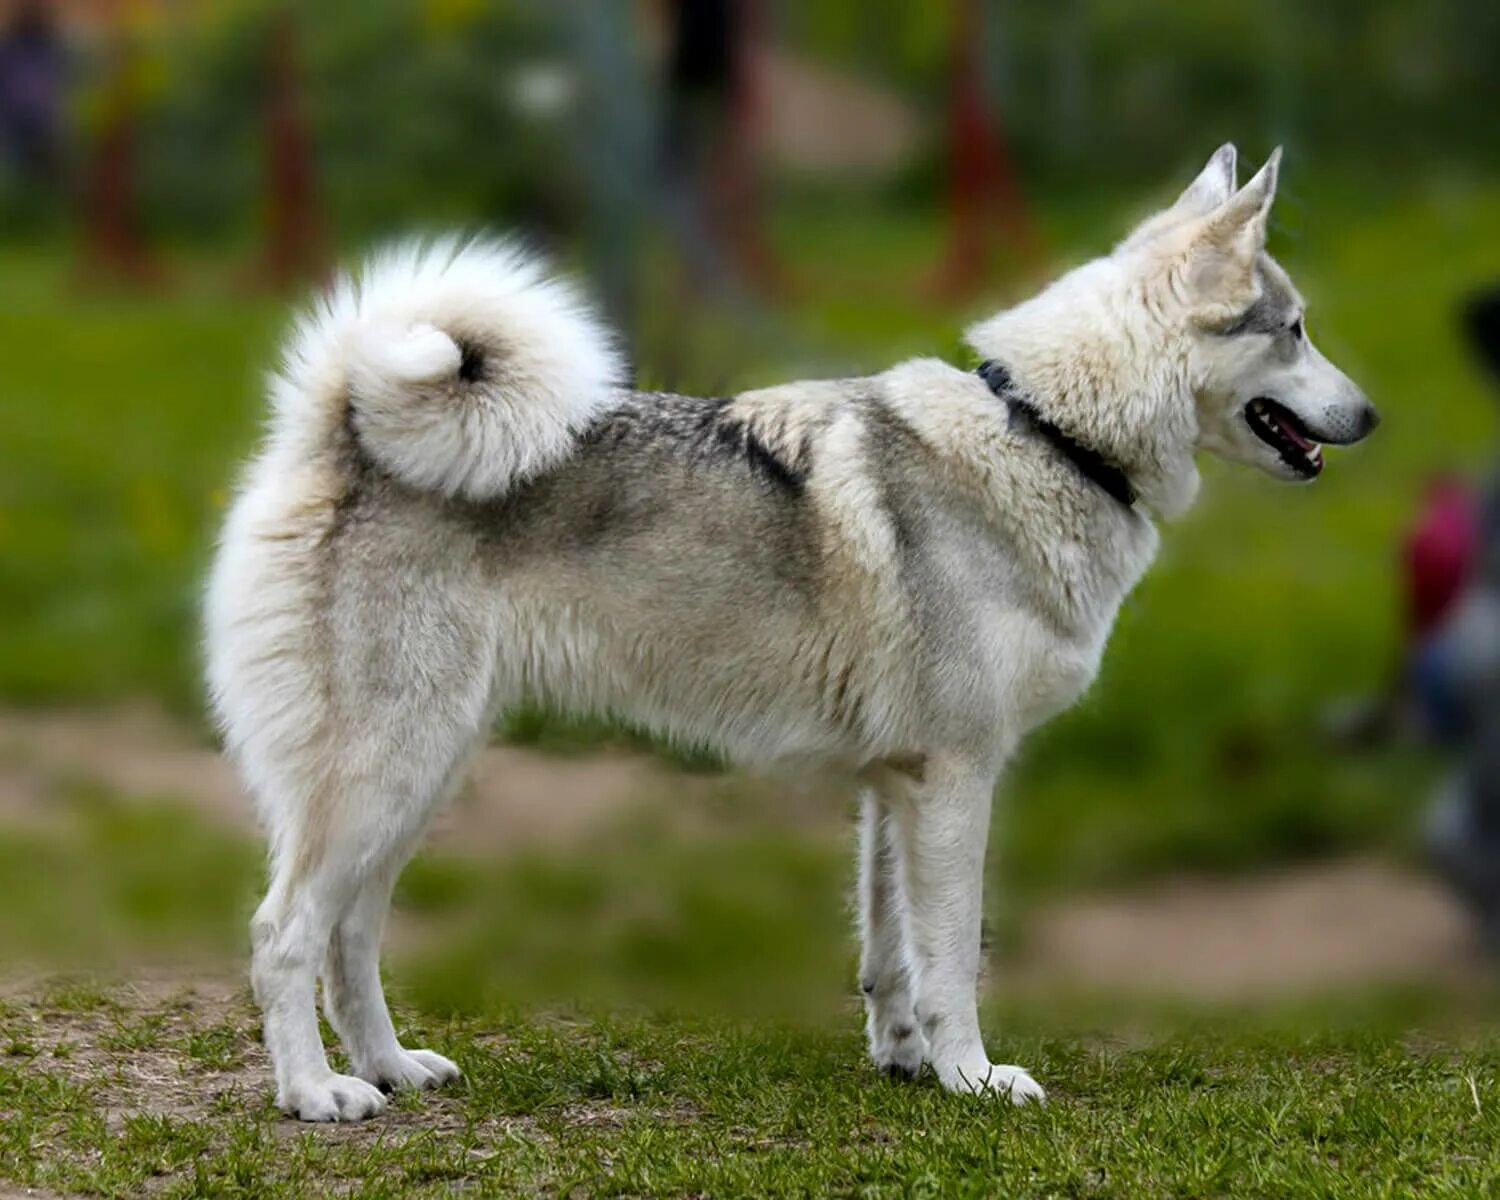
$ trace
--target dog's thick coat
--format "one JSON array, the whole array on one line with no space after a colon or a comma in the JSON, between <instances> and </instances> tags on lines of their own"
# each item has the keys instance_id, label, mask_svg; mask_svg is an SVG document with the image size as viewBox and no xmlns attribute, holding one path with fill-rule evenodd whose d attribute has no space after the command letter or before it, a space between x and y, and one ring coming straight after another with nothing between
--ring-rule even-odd
<instances>
[{"instance_id":1,"label":"dog's thick coat","mask_svg":"<svg viewBox=\"0 0 1500 1200\"><path fill-rule=\"evenodd\" d=\"M564 708L613 712L757 766L812 760L844 769L864 786L860 908L870 1049L877 1066L911 1073L928 1062L948 1089L1001 1091L1019 1102L1043 1094L1023 1068L990 1063L976 1017L982 863L995 779L1023 733L1075 701L1093 679L1116 612L1158 545L1151 516L1181 513L1197 493L1194 453L1203 446L1292 478L1322 468L1316 442L1353 441L1373 424L1373 409L1300 331L1301 300L1263 249L1276 160L1236 193L1232 147L1223 149L1172 208L1150 220L1114 251L970 331L973 348L1002 364L1033 411L1125 472L1142 503L1129 508L1104 492L973 373L925 359L864 379L790 384L713 400L624 390L610 340L567 291L510 248L483 243L402 248L340 285L295 334L274 390L274 423L225 527L206 607L210 684L227 742L269 832L272 882L253 922L253 975L282 1108L308 1119L356 1119L379 1111L384 1087L441 1083L458 1072L445 1057L398 1043L377 970L382 923L394 880L498 708L529 696ZM321 973L326 1013L349 1053L351 1076L331 1071L318 1034L314 988Z\"/></svg>"}]
</instances>

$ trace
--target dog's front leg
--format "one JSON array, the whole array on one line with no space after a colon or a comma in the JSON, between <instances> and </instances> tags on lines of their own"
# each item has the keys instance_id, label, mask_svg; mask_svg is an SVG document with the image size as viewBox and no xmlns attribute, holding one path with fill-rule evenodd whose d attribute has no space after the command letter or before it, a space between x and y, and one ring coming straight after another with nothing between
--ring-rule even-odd
<instances>
[{"instance_id":1,"label":"dog's front leg","mask_svg":"<svg viewBox=\"0 0 1500 1200\"><path fill-rule=\"evenodd\" d=\"M990 1063L981 1039L977 1009L977 982L980 954L983 871L994 775L963 761L929 758L922 778L905 787L903 801L891 805L900 833L909 941L916 978L916 1015L928 1044L928 1058L942 1084L951 1091L992 1092L1007 1095L1017 1104L1043 1099L1044 1093L1023 1067Z\"/></svg>"}]
</instances>

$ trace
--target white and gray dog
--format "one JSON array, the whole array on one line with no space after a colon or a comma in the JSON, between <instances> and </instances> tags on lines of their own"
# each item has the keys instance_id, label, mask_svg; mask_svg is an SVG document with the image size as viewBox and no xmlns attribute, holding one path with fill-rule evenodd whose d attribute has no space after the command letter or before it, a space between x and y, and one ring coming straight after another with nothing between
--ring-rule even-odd
<instances>
[{"instance_id":1,"label":"white and gray dog","mask_svg":"<svg viewBox=\"0 0 1500 1200\"><path fill-rule=\"evenodd\" d=\"M385 1089L441 1084L459 1073L446 1057L399 1043L381 988L378 944L394 881L498 710L527 696L565 709L609 712L756 767L820 762L862 789L861 966L870 1052L876 1066L908 1075L929 1063L945 1088L1041 1099L1026 1070L989 1061L976 1014L983 862L992 796L1002 767L1027 731L1074 702L1091 682L1120 603L1150 563L1159 540L1152 518L1180 515L1196 497L1200 449L1300 481L1323 469L1320 444L1358 441L1377 421L1361 391L1310 344L1297 291L1264 249L1280 153L1237 191L1234 147L1222 147L1173 206L1147 220L1113 251L968 331L980 371L919 359L867 378L794 383L712 400L629 390L611 340L568 289L504 244L450 241L395 249L340 283L296 329L273 387L274 418L226 524L207 599L208 675L225 739L269 833L270 886L252 922L253 979L283 1110L309 1120L355 1120L380 1112ZM326 1014L348 1053L352 1076L330 1070L314 1007L320 975Z\"/></svg>"}]
</instances>

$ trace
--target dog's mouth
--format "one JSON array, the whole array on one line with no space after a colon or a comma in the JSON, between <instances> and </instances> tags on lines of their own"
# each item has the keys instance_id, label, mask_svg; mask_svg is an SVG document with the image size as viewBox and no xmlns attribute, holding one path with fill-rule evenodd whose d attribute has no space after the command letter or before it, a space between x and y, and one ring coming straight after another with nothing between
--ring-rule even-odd
<instances>
[{"instance_id":1,"label":"dog's mouth","mask_svg":"<svg viewBox=\"0 0 1500 1200\"><path fill-rule=\"evenodd\" d=\"M1311 436L1302 421L1285 406L1267 397L1258 397L1251 400L1244 410L1245 421L1253 433L1276 451L1283 462L1300 477L1310 479L1317 477L1322 471L1324 464L1321 447Z\"/></svg>"}]
</instances>

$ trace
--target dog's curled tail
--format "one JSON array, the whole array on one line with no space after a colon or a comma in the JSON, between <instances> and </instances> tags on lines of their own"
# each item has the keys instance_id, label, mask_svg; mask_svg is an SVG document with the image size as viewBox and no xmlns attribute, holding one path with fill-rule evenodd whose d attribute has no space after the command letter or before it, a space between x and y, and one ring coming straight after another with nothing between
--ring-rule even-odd
<instances>
[{"instance_id":1,"label":"dog's curled tail","mask_svg":"<svg viewBox=\"0 0 1500 1200\"><path fill-rule=\"evenodd\" d=\"M509 243L489 240L444 239L401 244L373 256L360 271L341 277L294 329L272 392L278 426L287 433L347 418L366 454L411 486L476 500L495 497L564 457L580 432L608 402L624 371L612 337L567 283L547 275L540 263Z\"/></svg>"}]
</instances>

